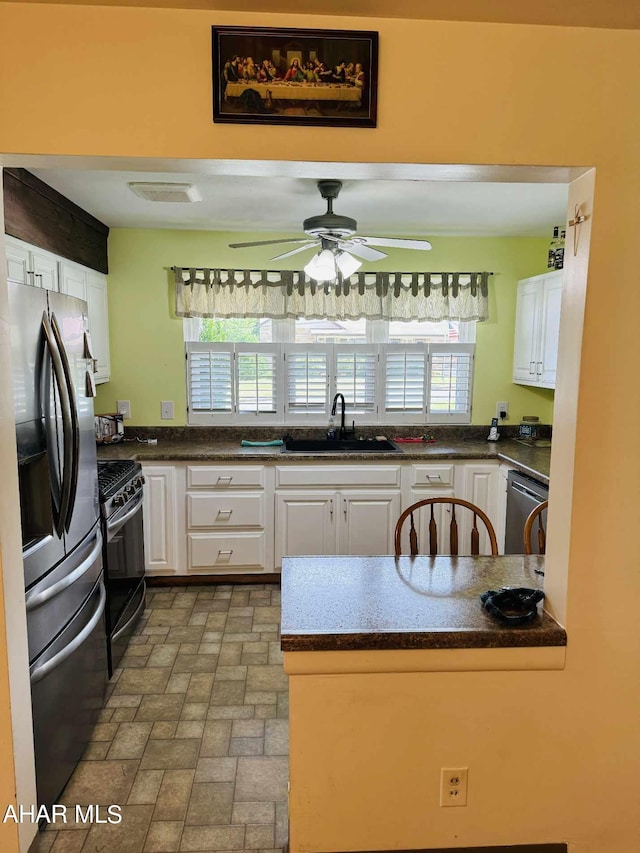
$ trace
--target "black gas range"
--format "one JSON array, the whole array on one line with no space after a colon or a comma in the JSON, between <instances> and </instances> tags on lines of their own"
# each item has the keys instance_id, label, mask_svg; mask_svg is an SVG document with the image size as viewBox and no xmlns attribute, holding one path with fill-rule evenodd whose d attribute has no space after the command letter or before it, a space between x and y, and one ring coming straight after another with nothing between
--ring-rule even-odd
<instances>
[{"instance_id":1,"label":"black gas range","mask_svg":"<svg viewBox=\"0 0 640 853\"><path fill-rule=\"evenodd\" d=\"M145 607L143 508L144 480L140 464L129 460L98 461L98 482L103 534L104 564L107 599L106 612L110 675L117 666Z\"/></svg>"}]
</instances>

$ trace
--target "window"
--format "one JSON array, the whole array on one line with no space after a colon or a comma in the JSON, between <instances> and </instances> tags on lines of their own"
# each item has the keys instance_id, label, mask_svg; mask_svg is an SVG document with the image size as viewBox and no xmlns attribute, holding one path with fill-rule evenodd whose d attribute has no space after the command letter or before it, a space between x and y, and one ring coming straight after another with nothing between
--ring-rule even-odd
<instances>
[{"instance_id":1,"label":"window","mask_svg":"<svg viewBox=\"0 0 640 853\"><path fill-rule=\"evenodd\" d=\"M189 424L264 423L326 425L330 405L336 393L344 394L346 413L360 424L389 423L471 423L474 345L452 343L392 344L288 344L187 342L187 368Z\"/></svg>"}]
</instances>

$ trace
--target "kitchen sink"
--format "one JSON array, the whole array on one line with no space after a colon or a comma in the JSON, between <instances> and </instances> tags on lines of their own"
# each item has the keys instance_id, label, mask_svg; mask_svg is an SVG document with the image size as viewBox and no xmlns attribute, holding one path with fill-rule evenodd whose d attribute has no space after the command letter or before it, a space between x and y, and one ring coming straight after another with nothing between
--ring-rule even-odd
<instances>
[{"instance_id":1,"label":"kitchen sink","mask_svg":"<svg viewBox=\"0 0 640 853\"><path fill-rule=\"evenodd\" d=\"M290 452L323 452L334 453L393 452L399 453L403 451L389 440L365 439L295 439L286 436L284 450Z\"/></svg>"}]
</instances>

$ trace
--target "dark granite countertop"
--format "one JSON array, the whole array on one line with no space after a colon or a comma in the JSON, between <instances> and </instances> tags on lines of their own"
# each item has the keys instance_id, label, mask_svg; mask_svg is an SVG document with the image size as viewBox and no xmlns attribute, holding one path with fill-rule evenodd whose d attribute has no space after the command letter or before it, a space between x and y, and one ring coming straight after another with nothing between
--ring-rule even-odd
<instances>
[{"instance_id":1,"label":"dark granite countertop","mask_svg":"<svg viewBox=\"0 0 640 853\"><path fill-rule=\"evenodd\" d=\"M544 567L544 557L511 555L496 557L439 557L338 556L284 557L282 565L282 614L281 645L284 652L397 649L446 649L566 646L566 632L550 615L540 609L540 615L531 624L520 626L504 625L488 615L481 606L479 595L486 590L507 586L542 587L542 576L535 571Z\"/></svg>"},{"instance_id":2,"label":"dark granite countertop","mask_svg":"<svg viewBox=\"0 0 640 853\"><path fill-rule=\"evenodd\" d=\"M495 443L474 439L444 439L422 444L399 444L400 453L329 453L325 452L309 453L287 452L278 447L241 447L238 440L218 439L210 441L192 440L160 440L158 444L152 445L135 440L98 448L98 459L133 459L144 464L168 461L274 463L334 462L338 460L353 462L395 462L399 461L430 462L446 460L482 459L504 461L544 482L549 482L550 447L525 446L513 439L505 439Z\"/></svg>"}]
</instances>

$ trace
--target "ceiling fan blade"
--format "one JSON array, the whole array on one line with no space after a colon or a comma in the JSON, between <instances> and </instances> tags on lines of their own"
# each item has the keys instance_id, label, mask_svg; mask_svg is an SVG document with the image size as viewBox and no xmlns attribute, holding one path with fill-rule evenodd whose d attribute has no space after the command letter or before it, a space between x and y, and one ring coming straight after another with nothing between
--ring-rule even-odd
<instances>
[{"instance_id":1,"label":"ceiling fan blade","mask_svg":"<svg viewBox=\"0 0 640 853\"><path fill-rule=\"evenodd\" d=\"M283 243L297 243L308 242L308 238L303 238L299 239L293 238L283 238L283 239L259 241L238 243L228 244L230 248L241 248L265 245L271 245Z\"/></svg>"},{"instance_id":2,"label":"ceiling fan blade","mask_svg":"<svg viewBox=\"0 0 640 853\"><path fill-rule=\"evenodd\" d=\"M372 237L357 237L353 240L362 241L367 245L409 249L418 250L429 250L433 248L429 241L423 240L396 238Z\"/></svg>"},{"instance_id":3,"label":"ceiling fan blade","mask_svg":"<svg viewBox=\"0 0 640 853\"><path fill-rule=\"evenodd\" d=\"M388 256L385 253L370 247L362 243L358 243L349 241L341 241L338 245L340 249L347 251L357 257L367 260L373 261L382 259Z\"/></svg>"},{"instance_id":4,"label":"ceiling fan blade","mask_svg":"<svg viewBox=\"0 0 640 853\"><path fill-rule=\"evenodd\" d=\"M305 245L301 246L279 255L269 259L274 261L286 258L301 252L306 251L311 248L316 248L318 244L316 241L308 241Z\"/></svg>"}]
</instances>

